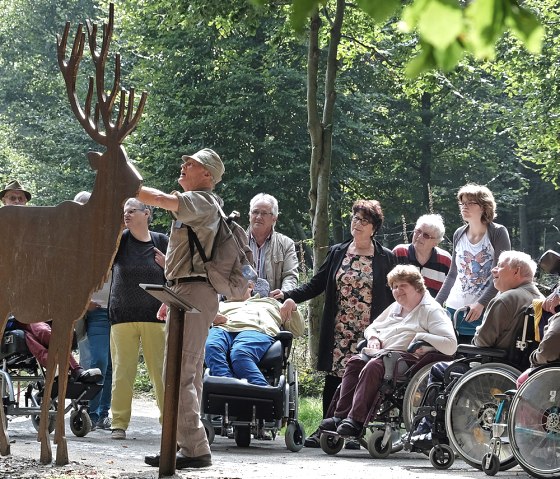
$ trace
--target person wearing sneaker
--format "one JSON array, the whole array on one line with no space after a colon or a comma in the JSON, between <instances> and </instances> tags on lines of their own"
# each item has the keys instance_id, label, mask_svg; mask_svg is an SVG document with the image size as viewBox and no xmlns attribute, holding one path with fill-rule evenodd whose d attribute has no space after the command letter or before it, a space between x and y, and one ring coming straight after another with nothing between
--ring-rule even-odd
<instances>
[{"instance_id":1,"label":"person wearing sneaker","mask_svg":"<svg viewBox=\"0 0 560 479\"><path fill-rule=\"evenodd\" d=\"M386 284L386 276L397 262L395 255L388 249L382 246L374 237L381 227L384 217L380 203L375 200L358 199L352 205L350 231L353 238L331 247L325 260L318 271L308 283L291 290L273 290L270 295L279 300L292 299L297 304L325 293L325 301L320 326L317 360L317 370L326 372L322 396L323 418L327 417L328 409L337 388L341 382L346 363L357 351L356 347L366 327L393 301L390 291ZM304 447L320 447L319 438L320 431L317 430L304 441Z\"/></svg>"},{"instance_id":2,"label":"person wearing sneaker","mask_svg":"<svg viewBox=\"0 0 560 479\"><path fill-rule=\"evenodd\" d=\"M383 357L387 351L398 351L409 366L418 361L430 348L421 347L411 354L406 351L413 342L423 341L444 354L453 355L457 348L457 342L453 326L443 309L427 291L422 275L415 265L398 265L386 276L396 302L391 305L365 330L364 335L368 342L361 354L353 356L348 362L342 380L339 399L334 407L334 416L323 420L320 426L320 430L335 431L343 437L361 437L364 424L382 383L385 373Z\"/></svg>"},{"instance_id":3,"label":"person wearing sneaker","mask_svg":"<svg viewBox=\"0 0 560 479\"><path fill-rule=\"evenodd\" d=\"M110 346L113 369L112 386L112 439L119 440L126 439L126 431L130 421L134 382L137 372L140 344L150 380L154 389L157 404L160 411L160 423L162 418L164 393L163 372L165 341L165 324L158 320L157 313L162 303L144 291L138 284L142 283L163 284L165 280L164 271L165 254L169 238L164 234L150 231L148 226L151 218L151 208L134 198L130 198L125 203L123 212L125 227L112 267L112 281L109 300L109 316L111 323Z\"/></svg>"},{"instance_id":4,"label":"person wearing sneaker","mask_svg":"<svg viewBox=\"0 0 560 479\"><path fill-rule=\"evenodd\" d=\"M137 196L142 202L169 210L174 218L171 230L169 246L165 263L165 273L169 287L201 312L195 314L185 313L180 387L178 408L177 441L179 448L176 459L176 469L208 467L212 464L210 448L204 427L200 418L202 389L202 377L205 344L209 329L218 311L218 294L209 281L200 255L190 251L186 225L191 226L209 257L220 222L222 200L212 192L217 184L221 181L225 168L218 154L209 148L205 148L193 154L181 156L183 162L178 182L184 191L168 193L142 186ZM155 467L159 466L160 454L145 457L145 463ZM163 307L158 314L161 320L165 320L165 312Z\"/></svg>"}]
</instances>

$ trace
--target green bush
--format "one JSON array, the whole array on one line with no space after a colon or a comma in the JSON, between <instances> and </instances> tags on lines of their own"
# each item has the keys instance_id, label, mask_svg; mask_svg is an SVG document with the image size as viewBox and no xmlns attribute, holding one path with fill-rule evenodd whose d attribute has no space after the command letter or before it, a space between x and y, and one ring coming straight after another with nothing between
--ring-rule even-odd
<instances>
[{"instance_id":1,"label":"green bush","mask_svg":"<svg viewBox=\"0 0 560 479\"><path fill-rule=\"evenodd\" d=\"M320 397L302 397L300 394L298 421L303 425L306 436L311 435L317 428L322 418L322 401Z\"/></svg>"},{"instance_id":2,"label":"green bush","mask_svg":"<svg viewBox=\"0 0 560 479\"><path fill-rule=\"evenodd\" d=\"M143 395L148 394L152 397L155 398L151 381L149 377L147 369L145 364L143 355L140 354L137 368L137 372L133 388L135 394L139 395Z\"/></svg>"}]
</instances>

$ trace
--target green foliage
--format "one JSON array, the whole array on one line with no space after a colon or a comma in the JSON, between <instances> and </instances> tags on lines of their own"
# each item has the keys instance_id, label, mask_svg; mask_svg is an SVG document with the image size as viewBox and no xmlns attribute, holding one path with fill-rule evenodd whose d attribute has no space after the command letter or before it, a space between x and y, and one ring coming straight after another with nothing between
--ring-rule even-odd
<instances>
[{"instance_id":1,"label":"green foliage","mask_svg":"<svg viewBox=\"0 0 560 479\"><path fill-rule=\"evenodd\" d=\"M540 53L545 28L534 13L525 6L521 6L517 0L474 0L470 2L455 0L414 0L402 10L401 29L406 32L417 31L419 38L418 46L419 52L406 71L411 76L417 76L425 71L437 68L446 71L452 70L459 62L465 53L470 53L480 59L492 59L495 55L495 45L506 31L511 31L525 46L531 52ZM359 0L355 4L377 22L381 22L398 12L401 3L397 0ZM301 32L307 20L315 10L328 4L328 0L292 0L291 22L296 32ZM253 0L260 5L268 3L264 0Z\"/></svg>"},{"instance_id":2,"label":"green foliage","mask_svg":"<svg viewBox=\"0 0 560 479\"><path fill-rule=\"evenodd\" d=\"M299 409L298 420L303 426L307 436L311 435L317 428L322 419L322 399L318 396L307 396L300 394L299 399Z\"/></svg>"},{"instance_id":3,"label":"green foliage","mask_svg":"<svg viewBox=\"0 0 560 479\"><path fill-rule=\"evenodd\" d=\"M134 382L133 389L135 394L148 394L154 397L153 387L150 379L148 373L143 356L144 355L140 355L138 364L137 369L137 373Z\"/></svg>"}]
</instances>

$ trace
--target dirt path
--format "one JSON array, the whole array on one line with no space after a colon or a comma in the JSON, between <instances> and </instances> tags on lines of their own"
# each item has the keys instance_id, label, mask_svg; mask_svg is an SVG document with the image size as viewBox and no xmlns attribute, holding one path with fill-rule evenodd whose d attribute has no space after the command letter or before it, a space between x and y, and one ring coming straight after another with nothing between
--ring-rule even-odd
<instances>
[{"instance_id":1,"label":"dirt path","mask_svg":"<svg viewBox=\"0 0 560 479\"><path fill-rule=\"evenodd\" d=\"M457 460L449 471L436 471L425 456L403 452L398 453L385 460L373 460L365 450L353 451L344 450L335 456L328 456L319 449L303 449L297 453L288 452L283 437L278 437L273 441L253 441L250 448L238 448L232 439L217 437L212 447L214 465L207 469L178 471L174 478L243 479L277 478L288 479L340 478L425 479L448 475L458 479L487 477L482 473ZM24 417L15 418L9 422L12 455L0 459L0 479L40 478L73 479L145 479L158 477L158 470L145 465L143 461L144 456L158 451L160 443L160 427L157 419L158 411L153 401L142 399L134 399L133 416L125 441L111 440L109 431L95 430L83 438L74 437L67 425L68 452L72 463L63 467L51 465L43 466L38 463L40 445L36 441L36 435L29 419ZM529 479L528 475L516 467L512 471L499 473L500 479Z\"/></svg>"}]
</instances>

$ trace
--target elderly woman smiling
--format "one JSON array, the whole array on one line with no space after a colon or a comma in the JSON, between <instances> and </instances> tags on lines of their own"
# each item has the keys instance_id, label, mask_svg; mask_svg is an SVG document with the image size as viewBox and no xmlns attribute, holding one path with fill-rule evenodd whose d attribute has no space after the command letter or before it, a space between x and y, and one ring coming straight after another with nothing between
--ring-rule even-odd
<instances>
[{"instance_id":1,"label":"elderly woman smiling","mask_svg":"<svg viewBox=\"0 0 560 479\"><path fill-rule=\"evenodd\" d=\"M399 351L409 366L413 364L429 349L422 346L413 353L406 352L411 343L422 340L445 355L452 355L456 351L457 341L452 324L442 307L431 297L426 288L422 277L417 267L410 265L398 265L388 274L387 278L396 302L386 308L364 332L364 336L368 341L368 345L363 354L353 356L348 362L342 380L340 394L333 417L323 420L319 429L336 431L342 436L356 436L360 434L382 382L385 372L383 356L386 351Z\"/></svg>"}]
</instances>

